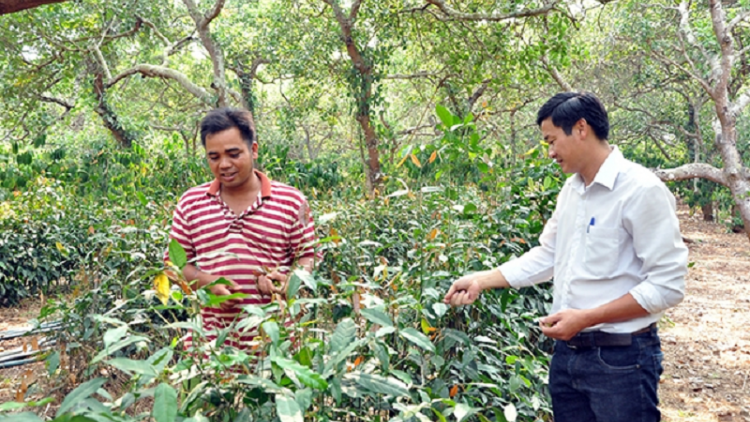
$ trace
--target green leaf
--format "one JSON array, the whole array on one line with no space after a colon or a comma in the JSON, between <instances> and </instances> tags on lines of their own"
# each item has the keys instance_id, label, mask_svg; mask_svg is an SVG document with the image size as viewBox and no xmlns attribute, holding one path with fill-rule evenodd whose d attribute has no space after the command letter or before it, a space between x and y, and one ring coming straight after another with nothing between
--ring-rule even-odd
<instances>
[{"instance_id":1,"label":"green leaf","mask_svg":"<svg viewBox=\"0 0 750 422\"><path fill-rule=\"evenodd\" d=\"M152 415L156 422L174 422L177 415L177 393L173 387L165 383L161 383L156 389L154 393L154 404L152 412Z\"/></svg>"},{"instance_id":2,"label":"green leaf","mask_svg":"<svg viewBox=\"0 0 750 422\"><path fill-rule=\"evenodd\" d=\"M506 406L505 407L503 413L505 417L508 422L515 422L518 416L516 408L512 403L511 403Z\"/></svg>"},{"instance_id":3,"label":"green leaf","mask_svg":"<svg viewBox=\"0 0 750 422\"><path fill-rule=\"evenodd\" d=\"M54 351L45 359L48 372L50 376L54 374L59 367L60 361L60 355L58 351Z\"/></svg>"},{"instance_id":4,"label":"green leaf","mask_svg":"<svg viewBox=\"0 0 750 422\"><path fill-rule=\"evenodd\" d=\"M55 416L60 416L77 404L78 404L93 394L103 385L107 382L107 378L95 378L80 385L67 395L58 409Z\"/></svg>"},{"instance_id":5,"label":"green leaf","mask_svg":"<svg viewBox=\"0 0 750 422\"><path fill-rule=\"evenodd\" d=\"M136 196L143 206L147 206L148 202L148 201L145 196L141 191L136 191Z\"/></svg>"},{"instance_id":6,"label":"green leaf","mask_svg":"<svg viewBox=\"0 0 750 422\"><path fill-rule=\"evenodd\" d=\"M475 211L477 210L477 206L475 204L471 203L468 203L464 205L463 210L463 214L470 214Z\"/></svg>"},{"instance_id":7,"label":"green leaf","mask_svg":"<svg viewBox=\"0 0 750 422\"><path fill-rule=\"evenodd\" d=\"M276 400L276 407L278 416L281 422L304 422L302 413L297 402L294 398L291 398L284 394L276 394L275 398Z\"/></svg>"},{"instance_id":8,"label":"green leaf","mask_svg":"<svg viewBox=\"0 0 750 422\"><path fill-rule=\"evenodd\" d=\"M311 291L315 292L317 289L317 282L311 273L306 270L302 269L296 269L292 274L292 278L298 277ZM288 297L293 297L288 293Z\"/></svg>"},{"instance_id":9,"label":"green leaf","mask_svg":"<svg viewBox=\"0 0 750 422\"><path fill-rule=\"evenodd\" d=\"M369 321L373 323L378 324L383 327L392 327L393 323L388 315L384 312L378 309L372 308L366 308L361 310L361 315Z\"/></svg>"},{"instance_id":10,"label":"green leaf","mask_svg":"<svg viewBox=\"0 0 750 422\"><path fill-rule=\"evenodd\" d=\"M182 269L187 263L187 257L186 253L184 249L176 239L171 239L169 246L169 257L171 262L179 268Z\"/></svg>"},{"instance_id":11,"label":"green leaf","mask_svg":"<svg viewBox=\"0 0 750 422\"><path fill-rule=\"evenodd\" d=\"M380 375L361 372L353 372L346 375L345 378L354 380L362 387L374 393L377 393L389 395L396 397L409 395L409 391L406 385L400 381L392 377L384 377Z\"/></svg>"},{"instance_id":12,"label":"green leaf","mask_svg":"<svg viewBox=\"0 0 750 422\"><path fill-rule=\"evenodd\" d=\"M44 422L37 415L31 412L21 412L23 413L14 414L3 416L2 421L5 422Z\"/></svg>"},{"instance_id":13,"label":"green leaf","mask_svg":"<svg viewBox=\"0 0 750 422\"><path fill-rule=\"evenodd\" d=\"M123 340L122 340L115 344L110 347L105 347L105 349L99 352L94 358L91 362L92 364L100 361L104 358L113 353L125 347L138 342L142 341L146 342L151 341L147 338L142 336L132 336Z\"/></svg>"},{"instance_id":14,"label":"green leaf","mask_svg":"<svg viewBox=\"0 0 750 422\"><path fill-rule=\"evenodd\" d=\"M125 372L138 374L152 377L156 377L157 373L154 369L148 362L139 360L133 360L126 358L115 358L106 362L110 365Z\"/></svg>"},{"instance_id":15,"label":"green leaf","mask_svg":"<svg viewBox=\"0 0 750 422\"><path fill-rule=\"evenodd\" d=\"M104 340L105 347L111 347L112 343L116 342L120 340L127 334L128 330L128 325L123 325L115 328L111 328L107 330L103 337L103 342Z\"/></svg>"},{"instance_id":16,"label":"green leaf","mask_svg":"<svg viewBox=\"0 0 750 422\"><path fill-rule=\"evenodd\" d=\"M356 327L352 319L346 318L339 323L334 331L333 335L331 337L331 352L336 352L342 350L352 343L355 337Z\"/></svg>"},{"instance_id":17,"label":"green leaf","mask_svg":"<svg viewBox=\"0 0 750 422\"><path fill-rule=\"evenodd\" d=\"M297 294L302 283L302 279L294 271L289 278L286 289L286 296L287 300L294 298Z\"/></svg>"},{"instance_id":18,"label":"green leaf","mask_svg":"<svg viewBox=\"0 0 750 422\"><path fill-rule=\"evenodd\" d=\"M436 107L436 113L445 127L450 128L453 124L454 119L452 114L447 108L443 106L438 104Z\"/></svg>"},{"instance_id":19,"label":"green leaf","mask_svg":"<svg viewBox=\"0 0 750 422\"><path fill-rule=\"evenodd\" d=\"M435 353L435 347L432 343L428 337L413 328L406 328L399 331L400 335L409 341L418 346L430 352Z\"/></svg>"},{"instance_id":20,"label":"green leaf","mask_svg":"<svg viewBox=\"0 0 750 422\"><path fill-rule=\"evenodd\" d=\"M326 390L328 387L328 383L322 378L320 374L316 373L309 368L292 360L277 356L272 360L283 369L292 371L299 380L304 384L309 387L320 390Z\"/></svg>"},{"instance_id":21,"label":"green leaf","mask_svg":"<svg viewBox=\"0 0 750 422\"><path fill-rule=\"evenodd\" d=\"M265 321L261 326L266 335L268 335L271 340L274 344L278 344L280 338L280 334L278 324L273 321Z\"/></svg>"},{"instance_id":22,"label":"green leaf","mask_svg":"<svg viewBox=\"0 0 750 422\"><path fill-rule=\"evenodd\" d=\"M12 401L14 402L7 402L0 405L0 411L16 410L19 409L23 408L27 406L27 403L18 402Z\"/></svg>"},{"instance_id":23,"label":"green leaf","mask_svg":"<svg viewBox=\"0 0 750 422\"><path fill-rule=\"evenodd\" d=\"M457 403L454 410L454 415L459 422L472 415L477 413L480 410L463 403Z\"/></svg>"}]
</instances>

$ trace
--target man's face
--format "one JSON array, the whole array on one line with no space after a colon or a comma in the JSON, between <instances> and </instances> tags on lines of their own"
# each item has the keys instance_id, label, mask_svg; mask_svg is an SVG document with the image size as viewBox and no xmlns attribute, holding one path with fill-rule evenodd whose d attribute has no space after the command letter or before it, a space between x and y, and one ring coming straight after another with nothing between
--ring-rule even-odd
<instances>
[{"instance_id":1,"label":"man's face","mask_svg":"<svg viewBox=\"0 0 750 422\"><path fill-rule=\"evenodd\" d=\"M580 121L573 127L571 135L567 135L563 129L554 125L551 118L543 120L540 127L544 139L548 144L548 155L558 163L564 173L575 173L580 171L581 163L583 159L581 147L584 143L579 128Z\"/></svg>"},{"instance_id":2,"label":"man's face","mask_svg":"<svg viewBox=\"0 0 750 422\"><path fill-rule=\"evenodd\" d=\"M211 170L216 179L220 181L223 188L240 188L250 183L253 172L253 160L257 158L258 144L254 143L251 150L242 138L239 130L234 127L229 129L207 136L205 145L208 162Z\"/></svg>"}]
</instances>

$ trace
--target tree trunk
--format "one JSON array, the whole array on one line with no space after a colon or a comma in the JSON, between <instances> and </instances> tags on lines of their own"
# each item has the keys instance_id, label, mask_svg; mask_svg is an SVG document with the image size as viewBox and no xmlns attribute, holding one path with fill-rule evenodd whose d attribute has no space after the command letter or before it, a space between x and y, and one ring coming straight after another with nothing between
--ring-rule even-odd
<instances>
[{"instance_id":1,"label":"tree trunk","mask_svg":"<svg viewBox=\"0 0 750 422\"><path fill-rule=\"evenodd\" d=\"M711 202L707 202L701 206L702 216L703 214L703 220L709 222L713 222L714 220L713 207L713 203Z\"/></svg>"},{"instance_id":2,"label":"tree trunk","mask_svg":"<svg viewBox=\"0 0 750 422\"><path fill-rule=\"evenodd\" d=\"M104 84L104 77L101 72L97 72L94 78L93 87L98 103L94 111L101 116L104 125L110 132L121 147L127 148L131 148L133 142L136 138L132 132L125 129L119 119L115 111L109 105L106 98L106 90Z\"/></svg>"}]
</instances>

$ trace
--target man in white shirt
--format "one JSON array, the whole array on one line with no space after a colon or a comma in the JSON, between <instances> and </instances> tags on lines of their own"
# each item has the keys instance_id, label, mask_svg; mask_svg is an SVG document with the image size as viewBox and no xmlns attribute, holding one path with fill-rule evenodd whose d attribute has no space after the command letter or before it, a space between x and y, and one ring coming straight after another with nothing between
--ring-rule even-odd
<instances>
[{"instance_id":1,"label":"man in white shirt","mask_svg":"<svg viewBox=\"0 0 750 422\"><path fill-rule=\"evenodd\" d=\"M657 390L663 356L655 325L665 310L678 304L683 298L688 252L680 235L674 196L648 169L625 159L617 147L608 145L609 122L605 108L594 94L567 92L555 95L538 111L537 122L549 147L549 157L557 161L564 173L576 173L566 181L559 195L557 205L540 238L540 246L496 269L470 274L456 280L445 297L445 303L455 306L472 304L483 290L494 288L518 288L546 281L554 276L554 297L551 315L539 320L543 333L556 340L550 371L550 390L555 422L623 422L660 420Z\"/></svg>"}]
</instances>

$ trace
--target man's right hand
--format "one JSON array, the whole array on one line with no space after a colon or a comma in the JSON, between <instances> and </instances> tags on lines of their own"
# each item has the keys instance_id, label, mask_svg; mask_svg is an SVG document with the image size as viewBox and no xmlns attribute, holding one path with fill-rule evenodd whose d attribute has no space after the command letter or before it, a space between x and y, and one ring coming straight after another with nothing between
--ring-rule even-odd
<instances>
[{"instance_id":1,"label":"man's right hand","mask_svg":"<svg viewBox=\"0 0 750 422\"><path fill-rule=\"evenodd\" d=\"M482 291L482 288L479 282L478 274L472 274L462 277L455 281L444 298L444 303L453 306L469 305L473 303L479 296Z\"/></svg>"},{"instance_id":2,"label":"man's right hand","mask_svg":"<svg viewBox=\"0 0 750 422\"><path fill-rule=\"evenodd\" d=\"M455 281L446 295L443 302L452 306L468 305L473 303L484 289L497 288L506 288L510 287L507 281L502 273L495 269L470 274L462 277Z\"/></svg>"},{"instance_id":3,"label":"man's right hand","mask_svg":"<svg viewBox=\"0 0 750 422\"><path fill-rule=\"evenodd\" d=\"M213 295L218 296L227 296L237 292L239 289L239 287L234 281L224 278L232 284L230 285L218 284L210 287L209 289ZM236 299L231 299L223 302L219 305L222 310L228 310L232 308L240 302ZM214 281L218 279L222 277L216 277Z\"/></svg>"}]
</instances>

